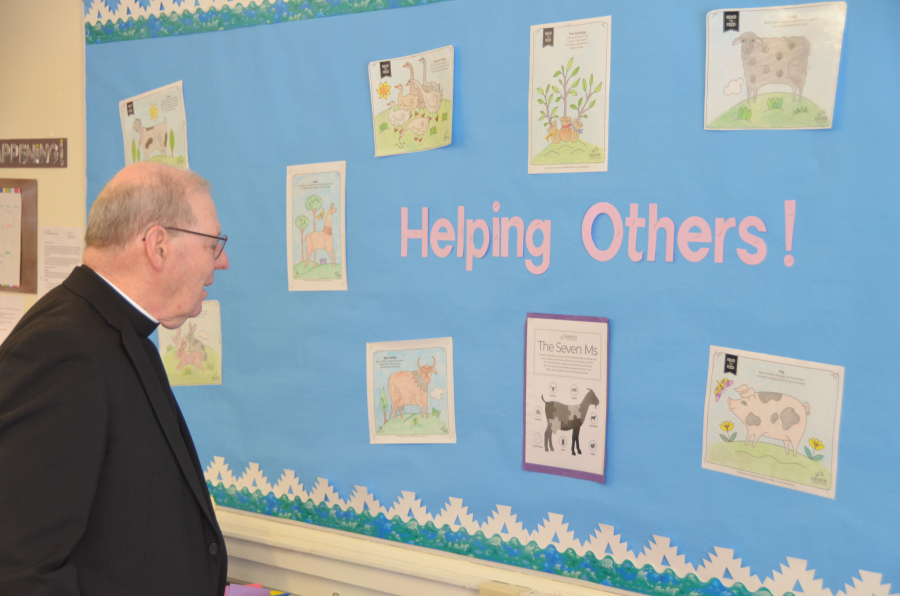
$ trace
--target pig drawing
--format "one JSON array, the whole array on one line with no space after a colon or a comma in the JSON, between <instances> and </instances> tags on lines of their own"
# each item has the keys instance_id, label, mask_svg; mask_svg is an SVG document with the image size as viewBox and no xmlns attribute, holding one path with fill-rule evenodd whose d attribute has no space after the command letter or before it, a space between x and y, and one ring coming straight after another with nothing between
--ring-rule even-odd
<instances>
[{"instance_id":1,"label":"pig drawing","mask_svg":"<svg viewBox=\"0 0 900 596\"><path fill-rule=\"evenodd\" d=\"M802 403L794 397L774 392L757 392L745 384L735 390L742 397L737 400L728 399L729 408L747 427L746 446L751 436L755 436L753 447L763 435L784 442L786 455L790 453L788 448L789 443L796 457L796 450L805 431L807 418L810 413L809 403Z\"/></svg>"}]
</instances>

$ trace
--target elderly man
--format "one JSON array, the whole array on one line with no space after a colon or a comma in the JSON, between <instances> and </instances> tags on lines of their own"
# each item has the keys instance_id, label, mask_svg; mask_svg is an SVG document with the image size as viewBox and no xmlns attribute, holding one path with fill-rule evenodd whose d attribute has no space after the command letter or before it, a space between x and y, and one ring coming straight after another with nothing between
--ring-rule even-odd
<instances>
[{"instance_id":1,"label":"elderly man","mask_svg":"<svg viewBox=\"0 0 900 596\"><path fill-rule=\"evenodd\" d=\"M208 182L198 175L149 162L126 167L106 185L91 208L86 237L85 262L27 313L0 348L0 594L61 595L126 594L208 596L224 593L227 563L225 549L192 439L168 382L158 351L148 337L159 324L174 329L199 312L216 269L228 269L229 263Z\"/></svg>"}]
</instances>

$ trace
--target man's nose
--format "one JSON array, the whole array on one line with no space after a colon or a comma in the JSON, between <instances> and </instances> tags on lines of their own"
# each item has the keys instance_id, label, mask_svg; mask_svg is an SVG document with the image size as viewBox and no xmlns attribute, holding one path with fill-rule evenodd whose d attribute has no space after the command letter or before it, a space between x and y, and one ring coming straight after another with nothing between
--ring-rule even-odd
<instances>
[{"instance_id":1,"label":"man's nose","mask_svg":"<svg viewBox=\"0 0 900 596\"><path fill-rule=\"evenodd\" d=\"M230 262L226 251L224 250L215 261L215 270L227 270L230 266Z\"/></svg>"}]
</instances>

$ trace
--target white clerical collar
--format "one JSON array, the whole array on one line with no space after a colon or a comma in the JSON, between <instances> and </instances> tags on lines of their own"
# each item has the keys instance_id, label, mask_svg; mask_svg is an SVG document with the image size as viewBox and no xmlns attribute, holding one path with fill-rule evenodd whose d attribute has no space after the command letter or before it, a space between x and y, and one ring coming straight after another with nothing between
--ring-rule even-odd
<instances>
[{"instance_id":1,"label":"white clerical collar","mask_svg":"<svg viewBox=\"0 0 900 596\"><path fill-rule=\"evenodd\" d=\"M143 308L111 282L94 269L94 273L95 273L108 284L141 313L158 325L160 322L150 314Z\"/></svg>"}]
</instances>

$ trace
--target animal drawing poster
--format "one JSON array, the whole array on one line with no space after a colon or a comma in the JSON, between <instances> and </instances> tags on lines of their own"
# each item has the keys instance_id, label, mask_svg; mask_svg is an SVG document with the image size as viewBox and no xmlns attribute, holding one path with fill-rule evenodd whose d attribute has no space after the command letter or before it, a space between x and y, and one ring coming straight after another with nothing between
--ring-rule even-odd
<instances>
[{"instance_id":1,"label":"animal drawing poster","mask_svg":"<svg viewBox=\"0 0 900 596\"><path fill-rule=\"evenodd\" d=\"M370 443L456 443L453 373L453 353L452 338L443 338L375 343L366 343L368 408Z\"/></svg>"},{"instance_id":2,"label":"animal drawing poster","mask_svg":"<svg viewBox=\"0 0 900 596\"><path fill-rule=\"evenodd\" d=\"M839 431L844 373L843 367L816 363L715 346L711 346L705 405L702 467L708 469L831 498L835 497Z\"/></svg>"},{"instance_id":3,"label":"animal drawing poster","mask_svg":"<svg viewBox=\"0 0 900 596\"><path fill-rule=\"evenodd\" d=\"M531 26L531 52L529 98L529 140L528 173L607 172L608 157L609 91L611 16L570 22Z\"/></svg>"},{"instance_id":4,"label":"animal drawing poster","mask_svg":"<svg viewBox=\"0 0 900 596\"><path fill-rule=\"evenodd\" d=\"M407 153L448 146L452 139L454 64L454 46L447 46L419 54L388 60L370 62L369 67L369 79L372 108L376 157Z\"/></svg>"},{"instance_id":5,"label":"animal drawing poster","mask_svg":"<svg viewBox=\"0 0 900 596\"><path fill-rule=\"evenodd\" d=\"M608 368L609 324L606 318L539 314L528 314L526 320L524 406L523 469L596 481L605 483L606 438L608 393Z\"/></svg>"},{"instance_id":6,"label":"animal drawing poster","mask_svg":"<svg viewBox=\"0 0 900 596\"><path fill-rule=\"evenodd\" d=\"M202 385L220 385L222 381L222 342L220 306L218 301L210 300L202 303L201 313L196 317L189 319L178 329L172 330L160 326L158 330L159 352L171 386Z\"/></svg>"},{"instance_id":7,"label":"animal drawing poster","mask_svg":"<svg viewBox=\"0 0 900 596\"><path fill-rule=\"evenodd\" d=\"M185 169L189 169L188 158L186 119L183 97L182 81L178 82L120 101L119 106L124 142L125 165L145 161L161 163Z\"/></svg>"},{"instance_id":8,"label":"animal drawing poster","mask_svg":"<svg viewBox=\"0 0 900 596\"><path fill-rule=\"evenodd\" d=\"M346 254L345 195L346 162L328 162L328 163L288 166L287 171L287 245L288 284L290 291L330 290L347 290Z\"/></svg>"},{"instance_id":9,"label":"animal drawing poster","mask_svg":"<svg viewBox=\"0 0 900 596\"><path fill-rule=\"evenodd\" d=\"M746 9L725 9L707 13L707 59L705 128L723 130L762 129L811 129L832 127L839 66L846 11L844 1L803 5Z\"/></svg>"}]
</instances>

